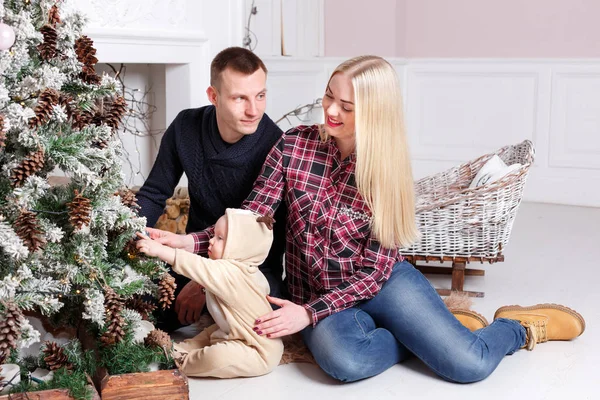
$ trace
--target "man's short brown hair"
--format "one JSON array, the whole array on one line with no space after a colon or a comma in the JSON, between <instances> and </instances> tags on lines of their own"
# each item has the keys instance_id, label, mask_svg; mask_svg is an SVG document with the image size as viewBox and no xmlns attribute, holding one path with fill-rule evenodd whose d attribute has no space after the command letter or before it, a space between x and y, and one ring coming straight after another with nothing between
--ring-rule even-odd
<instances>
[{"instance_id":1,"label":"man's short brown hair","mask_svg":"<svg viewBox=\"0 0 600 400\"><path fill-rule=\"evenodd\" d=\"M211 86L218 88L220 81L221 74L226 68L230 68L235 71L245 74L250 75L257 71L260 67L267 74L267 69L263 62L259 57L249 50L239 47L230 47L223 50L216 55L211 64L211 71L210 82Z\"/></svg>"}]
</instances>

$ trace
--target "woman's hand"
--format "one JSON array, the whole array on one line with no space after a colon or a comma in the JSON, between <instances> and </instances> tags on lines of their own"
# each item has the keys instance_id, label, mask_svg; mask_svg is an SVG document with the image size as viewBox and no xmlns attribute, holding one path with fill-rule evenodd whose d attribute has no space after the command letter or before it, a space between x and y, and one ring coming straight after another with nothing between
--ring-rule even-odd
<instances>
[{"instance_id":1,"label":"woman's hand","mask_svg":"<svg viewBox=\"0 0 600 400\"><path fill-rule=\"evenodd\" d=\"M194 249L194 238L190 235L179 235L171 232L153 228L146 228L146 232L149 234L150 238L161 244L174 248L184 249L185 250L193 253Z\"/></svg>"},{"instance_id":2,"label":"woman's hand","mask_svg":"<svg viewBox=\"0 0 600 400\"><path fill-rule=\"evenodd\" d=\"M290 301L267 296L267 301L282 308L271 312L263 316L256 320L254 330L260 335L265 335L270 338L276 338L293 334L302 330L312 322L310 314L305 308Z\"/></svg>"}]
</instances>

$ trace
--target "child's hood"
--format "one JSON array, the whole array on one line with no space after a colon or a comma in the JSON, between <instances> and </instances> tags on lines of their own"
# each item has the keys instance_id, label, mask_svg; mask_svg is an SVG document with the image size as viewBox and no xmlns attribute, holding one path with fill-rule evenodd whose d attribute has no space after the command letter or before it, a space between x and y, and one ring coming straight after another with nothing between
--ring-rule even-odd
<instances>
[{"instance_id":1,"label":"child's hood","mask_svg":"<svg viewBox=\"0 0 600 400\"><path fill-rule=\"evenodd\" d=\"M228 227L225 247L223 253L223 259L233 260L246 263L252 265L259 265L263 263L269 253L273 239L273 231L267 227L264 223L257 222L258 215L248 210L235 209L227 208L226 213Z\"/></svg>"}]
</instances>

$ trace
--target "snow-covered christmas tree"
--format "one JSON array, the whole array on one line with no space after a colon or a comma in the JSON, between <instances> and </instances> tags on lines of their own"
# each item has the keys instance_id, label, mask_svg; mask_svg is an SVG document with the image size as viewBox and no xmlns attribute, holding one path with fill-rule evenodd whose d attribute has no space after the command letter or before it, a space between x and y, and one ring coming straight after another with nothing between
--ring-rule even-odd
<instances>
[{"instance_id":1,"label":"snow-covered christmas tree","mask_svg":"<svg viewBox=\"0 0 600 400\"><path fill-rule=\"evenodd\" d=\"M145 229L145 219L137 216L134 194L125 188L120 158L122 148L117 133L121 119L128 110L127 104L118 94L118 81L108 76L98 76L94 67L97 61L92 41L81 33L84 21L77 13L63 13L63 0L4 0L0 2L0 207L0 362L18 362L22 367L31 362L20 359L20 351L41 338L25 316L35 314L59 327L69 327L94 339L94 360L86 356L77 340L61 347L50 343L43 346L45 353L37 362L48 369L92 372L90 368L98 366L112 367L107 358L118 359L119 351L131 358L137 351L132 337L135 327L152 312L153 306L144 301L149 294L170 304L172 285L165 276L166 267L157 261L139 256L132 244L135 233ZM69 178L68 183L56 184L49 177L60 173Z\"/></svg>"}]
</instances>

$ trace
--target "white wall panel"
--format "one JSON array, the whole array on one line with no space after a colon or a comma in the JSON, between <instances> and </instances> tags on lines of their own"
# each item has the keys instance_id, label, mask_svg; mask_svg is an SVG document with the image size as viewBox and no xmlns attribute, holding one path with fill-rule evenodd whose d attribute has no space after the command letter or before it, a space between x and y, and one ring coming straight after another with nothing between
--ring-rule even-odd
<instances>
[{"instance_id":1,"label":"white wall panel","mask_svg":"<svg viewBox=\"0 0 600 400\"><path fill-rule=\"evenodd\" d=\"M525 139L536 140L539 76L535 71L515 71L485 68L469 65L449 67L445 65L423 65L409 63L407 70L407 124L413 157L417 159L461 161L485 152L492 147L500 147L506 144L519 142Z\"/></svg>"},{"instance_id":2,"label":"white wall panel","mask_svg":"<svg viewBox=\"0 0 600 400\"><path fill-rule=\"evenodd\" d=\"M557 68L553 76L553 84L555 91L552 98L552 111L551 140L549 158L549 167L558 167L592 169L600 169L600 68L583 68L571 67L569 68Z\"/></svg>"},{"instance_id":3,"label":"white wall panel","mask_svg":"<svg viewBox=\"0 0 600 400\"><path fill-rule=\"evenodd\" d=\"M320 56L324 54L324 0L245 0L244 11L244 34L250 16L250 37L252 41L251 47L260 57L281 56L308 57ZM257 14L249 15L253 4L256 8Z\"/></svg>"},{"instance_id":4,"label":"white wall panel","mask_svg":"<svg viewBox=\"0 0 600 400\"><path fill-rule=\"evenodd\" d=\"M331 62L325 62L315 59L293 60L280 57L264 57L263 59L269 71L267 83L268 92L267 103L267 113L275 122L285 114L301 106L312 103L323 95L331 68ZM311 114L302 116L302 120L297 118L291 118L287 121L283 121L278 125L285 130L296 125L322 122L322 108L315 108Z\"/></svg>"}]
</instances>

